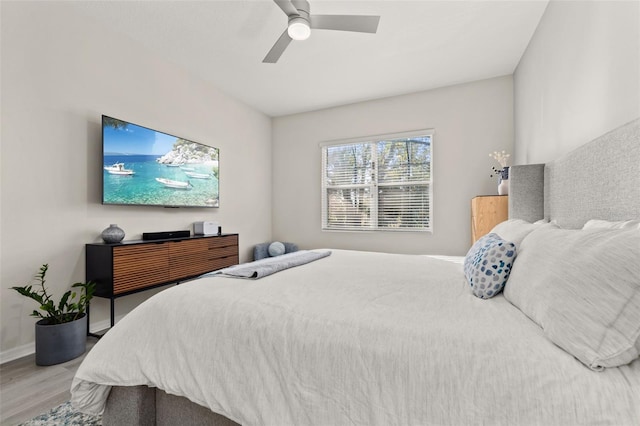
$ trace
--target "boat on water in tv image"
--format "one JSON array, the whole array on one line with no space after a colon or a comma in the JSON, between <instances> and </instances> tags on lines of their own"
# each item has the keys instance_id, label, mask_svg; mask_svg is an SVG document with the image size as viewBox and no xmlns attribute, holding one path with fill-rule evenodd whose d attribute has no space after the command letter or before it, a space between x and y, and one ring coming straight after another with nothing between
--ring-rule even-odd
<instances>
[{"instance_id":1,"label":"boat on water in tv image","mask_svg":"<svg viewBox=\"0 0 640 426\"><path fill-rule=\"evenodd\" d=\"M144 205L174 207L219 207L219 152L218 148L198 143L107 116L103 116L103 204L126 205Z\"/></svg>"},{"instance_id":2,"label":"boat on water in tv image","mask_svg":"<svg viewBox=\"0 0 640 426\"><path fill-rule=\"evenodd\" d=\"M199 173L185 171L185 174L189 177L197 179L211 179L213 176L211 174Z\"/></svg>"},{"instance_id":3,"label":"boat on water in tv image","mask_svg":"<svg viewBox=\"0 0 640 426\"><path fill-rule=\"evenodd\" d=\"M187 181L185 182L172 180L163 178L156 178L156 182L157 181L165 186L169 188L182 189L188 189L192 188L191 182Z\"/></svg>"},{"instance_id":4,"label":"boat on water in tv image","mask_svg":"<svg viewBox=\"0 0 640 426\"><path fill-rule=\"evenodd\" d=\"M124 164L125 163L116 163L110 166L105 166L104 168L109 174L120 175L130 176L134 174L135 173L134 171L129 169L125 169Z\"/></svg>"}]
</instances>

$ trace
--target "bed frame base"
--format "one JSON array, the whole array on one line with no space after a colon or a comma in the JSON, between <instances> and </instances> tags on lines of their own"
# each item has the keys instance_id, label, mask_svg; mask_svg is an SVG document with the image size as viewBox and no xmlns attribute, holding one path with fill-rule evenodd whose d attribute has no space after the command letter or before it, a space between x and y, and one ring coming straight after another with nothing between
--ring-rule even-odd
<instances>
[{"instance_id":1,"label":"bed frame base","mask_svg":"<svg viewBox=\"0 0 640 426\"><path fill-rule=\"evenodd\" d=\"M213 412L206 408L196 404L183 397L168 394L159 389L142 386L132 386L130 387L113 387L108 398L102 421L103 426L150 426L154 425L169 426L175 425L192 426L200 425L219 426L241 426L224 416Z\"/></svg>"}]
</instances>

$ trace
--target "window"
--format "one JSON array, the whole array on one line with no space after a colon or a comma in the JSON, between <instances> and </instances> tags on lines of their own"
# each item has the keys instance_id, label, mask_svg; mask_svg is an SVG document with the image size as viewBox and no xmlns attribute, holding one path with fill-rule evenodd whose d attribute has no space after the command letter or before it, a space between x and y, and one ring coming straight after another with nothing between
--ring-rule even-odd
<instances>
[{"instance_id":1,"label":"window","mask_svg":"<svg viewBox=\"0 0 640 426\"><path fill-rule=\"evenodd\" d=\"M431 189L432 131L412 132L415 136L399 135L388 137L377 137L369 141L331 143L322 145L322 228L328 230L356 230L431 231Z\"/></svg>"}]
</instances>

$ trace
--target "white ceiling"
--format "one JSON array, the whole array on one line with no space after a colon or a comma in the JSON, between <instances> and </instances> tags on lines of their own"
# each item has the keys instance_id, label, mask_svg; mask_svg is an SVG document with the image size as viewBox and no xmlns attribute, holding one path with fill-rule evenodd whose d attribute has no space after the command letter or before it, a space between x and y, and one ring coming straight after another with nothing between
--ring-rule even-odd
<instances>
[{"instance_id":1,"label":"white ceiling","mask_svg":"<svg viewBox=\"0 0 640 426\"><path fill-rule=\"evenodd\" d=\"M366 34L337 31L314 30L307 41L293 41L276 64L265 64L261 61L286 27L287 17L272 0L183 1L85 1L73 3L78 9L135 40L150 50L179 65L234 97L270 116L284 115L419 91L465 82L511 74L517 65L546 7L548 0L482 1L431 1L310 0L312 14L357 14L381 16L377 34Z\"/></svg>"}]
</instances>

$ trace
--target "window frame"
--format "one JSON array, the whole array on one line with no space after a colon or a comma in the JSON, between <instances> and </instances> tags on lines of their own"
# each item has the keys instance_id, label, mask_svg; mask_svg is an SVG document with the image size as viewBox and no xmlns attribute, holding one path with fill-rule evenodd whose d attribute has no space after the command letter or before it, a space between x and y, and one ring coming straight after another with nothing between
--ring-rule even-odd
<instances>
[{"instance_id":1,"label":"window frame","mask_svg":"<svg viewBox=\"0 0 640 426\"><path fill-rule=\"evenodd\" d=\"M366 136L354 138L326 141L319 144L321 151L321 228L322 232L354 232L358 233L385 232L402 232L433 233L434 224L433 193L433 186L434 182L433 173L434 137L435 131L432 127L423 129L394 133ZM328 198L327 194L329 189L339 187L339 185L327 186L326 184L327 148L345 145L364 144L371 143L377 149L372 149L372 158L375 162L376 169L371 184L358 184L346 185L350 188L377 188L386 186L390 187L397 186L397 183L378 183L378 170L377 147L378 142L409 138L426 137L430 137L429 181L416 182L415 186L427 185L429 201L428 227L422 228L402 228L378 227L378 195L372 197L371 218L375 212L375 222L373 219L370 227L329 227L328 222Z\"/></svg>"}]
</instances>

